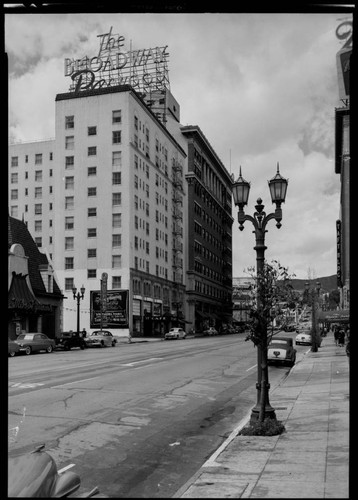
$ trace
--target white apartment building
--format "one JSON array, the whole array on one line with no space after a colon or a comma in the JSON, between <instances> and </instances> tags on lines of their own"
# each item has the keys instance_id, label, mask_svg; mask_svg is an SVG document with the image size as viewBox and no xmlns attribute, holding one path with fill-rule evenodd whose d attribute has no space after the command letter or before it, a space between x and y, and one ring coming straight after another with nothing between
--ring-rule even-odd
<instances>
[{"instance_id":1,"label":"white apartment building","mask_svg":"<svg viewBox=\"0 0 358 500\"><path fill-rule=\"evenodd\" d=\"M110 329L115 335L142 334L149 335L161 333L175 316L178 303L184 302L183 249L186 243L183 228L185 190L183 184L186 152L128 84L77 93L70 92L56 95L56 139L48 141L10 145L10 183L9 190L10 215L24 220L38 245L48 250L62 291L67 298L64 305L63 330L76 329L77 306L72 293L73 288L85 287L84 297L80 304L80 328L95 329L90 301L92 291L100 291L102 273L108 276L107 286L109 291L120 290L128 291L127 323Z\"/></svg>"}]
</instances>

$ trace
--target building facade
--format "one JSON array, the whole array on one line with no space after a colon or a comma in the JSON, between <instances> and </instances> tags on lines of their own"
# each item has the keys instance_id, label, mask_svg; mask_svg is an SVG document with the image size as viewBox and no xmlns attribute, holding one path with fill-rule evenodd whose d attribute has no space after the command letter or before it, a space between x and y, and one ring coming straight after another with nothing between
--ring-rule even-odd
<instances>
[{"instance_id":1,"label":"building facade","mask_svg":"<svg viewBox=\"0 0 358 500\"><path fill-rule=\"evenodd\" d=\"M8 338L15 339L21 332L43 332L51 338L55 338L57 332L61 329L63 298L58 285L52 264L48 256L40 252L38 245L33 239L25 223L15 218L8 216Z\"/></svg>"}]
</instances>

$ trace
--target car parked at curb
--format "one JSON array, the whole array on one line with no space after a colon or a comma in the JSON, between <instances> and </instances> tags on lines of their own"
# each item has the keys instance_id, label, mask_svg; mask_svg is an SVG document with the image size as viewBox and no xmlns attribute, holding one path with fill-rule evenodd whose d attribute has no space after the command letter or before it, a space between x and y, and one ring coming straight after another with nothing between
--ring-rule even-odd
<instances>
[{"instance_id":1,"label":"car parked at curb","mask_svg":"<svg viewBox=\"0 0 358 500\"><path fill-rule=\"evenodd\" d=\"M300 332L297 334L295 339L296 345L312 345L312 339L311 330L302 330L304 331Z\"/></svg>"},{"instance_id":2,"label":"car parked at curb","mask_svg":"<svg viewBox=\"0 0 358 500\"><path fill-rule=\"evenodd\" d=\"M273 337L268 346L267 361L269 365L276 364L287 364L290 366L294 366L296 359L296 350L293 346L293 339L289 337Z\"/></svg>"},{"instance_id":3,"label":"car parked at curb","mask_svg":"<svg viewBox=\"0 0 358 500\"><path fill-rule=\"evenodd\" d=\"M84 339L81 335L76 332L70 331L62 332L60 337L55 339L56 345L56 349L70 350L75 347L79 347L82 350L87 347L86 343Z\"/></svg>"},{"instance_id":4,"label":"car parked at curb","mask_svg":"<svg viewBox=\"0 0 358 500\"><path fill-rule=\"evenodd\" d=\"M19 352L19 346L14 340L8 339L8 356L13 357Z\"/></svg>"},{"instance_id":5,"label":"car parked at curb","mask_svg":"<svg viewBox=\"0 0 358 500\"><path fill-rule=\"evenodd\" d=\"M37 332L33 333L24 333L19 335L15 341L18 344L20 352L24 352L26 355L30 355L32 353L41 351L45 351L50 354L55 348L55 340L51 339L43 333Z\"/></svg>"},{"instance_id":6,"label":"car parked at curb","mask_svg":"<svg viewBox=\"0 0 358 500\"><path fill-rule=\"evenodd\" d=\"M115 347L117 340L110 331L106 330L98 330L91 333L85 338L86 346L89 347L103 347L110 346Z\"/></svg>"},{"instance_id":7,"label":"car parked at curb","mask_svg":"<svg viewBox=\"0 0 358 500\"><path fill-rule=\"evenodd\" d=\"M204 335L212 336L217 335L218 335L218 331L213 327L210 327L203 331Z\"/></svg>"},{"instance_id":8,"label":"car parked at curb","mask_svg":"<svg viewBox=\"0 0 358 500\"><path fill-rule=\"evenodd\" d=\"M174 327L169 330L169 332L165 333L164 338L165 340L174 339L185 339L186 337L186 333L182 328Z\"/></svg>"}]
</instances>

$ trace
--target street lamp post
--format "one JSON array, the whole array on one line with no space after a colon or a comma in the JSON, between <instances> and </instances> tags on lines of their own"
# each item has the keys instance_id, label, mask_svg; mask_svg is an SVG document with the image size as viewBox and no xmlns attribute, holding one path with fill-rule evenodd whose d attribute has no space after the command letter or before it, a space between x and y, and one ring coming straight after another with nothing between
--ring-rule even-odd
<instances>
[{"instance_id":1,"label":"street lamp post","mask_svg":"<svg viewBox=\"0 0 358 500\"><path fill-rule=\"evenodd\" d=\"M316 309L318 306L319 295L321 286L321 283L317 280L315 288L310 288L310 283L308 282L305 283L305 288L307 292L308 299L311 306L312 328L312 343L311 352L317 352L320 344L318 337L317 324L317 320Z\"/></svg>"},{"instance_id":2,"label":"street lamp post","mask_svg":"<svg viewBox=\"0 0 358 500\"><path fill-rule=\"evenodd\" d=\"M244 228L244 222L248 220L253 223L256 243L254 250L256 250L256 264L257 278L261 278L264 269L265 249L266 251L265 241L266 225L271 219L275 219L277 228L281 228L282 212L281 205L285 200L288 181L281 176L279 172L279 165L277 162L277 174L268 182L272 201L276 206L275 212L267 215L264 211L264 207L261 197L257 199L256 211L253 216L245 214L243 206L247 205L250 188L250 183L242 179L241 168L238 180L233 185L233 192L234 202L239 208L238 215L239 228L241 232ZM269 402L269 387L267 356L267 325L265 321L262 325L262 342L257 345L257 402L251 413L251 423L268 418L276 419L275 411L271 406ZM259 312L263 307L263 291L261 283L261 279L258 279L257 296L257 308ZM264 407L264 414L261 413Z\"/></svg>"},{"instance_id":3,"label":"street lamp post","mask_svg":"<svg viewBox=\"0 0 358 500\"><path fill-rule=\"evenodd\" d=\"M77 299L77 333L79 336L80 328L80 300L84 298L85 288L82 284L82 286L79 293L78 291L77 293L77 288L75 287L74 286L72 290L73 294L73 297L76 301Z\"/></svg>"}]
</instances>

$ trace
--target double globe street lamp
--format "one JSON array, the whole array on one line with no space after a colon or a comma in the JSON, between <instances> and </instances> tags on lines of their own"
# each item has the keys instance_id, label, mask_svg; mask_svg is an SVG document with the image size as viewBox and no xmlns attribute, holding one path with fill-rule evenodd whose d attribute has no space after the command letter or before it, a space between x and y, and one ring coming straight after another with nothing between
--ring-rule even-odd
<instances>
[{"instance_id":1,"label":"double globe street lamp","mask_svg":"<svg viewBox=\"0 0 358 500\"><path fill-rule=\"evenodd\" d=\"M72 290L73 294L73 297L76 301L77 299L77 333L79 336L80 328L80 302L81 298L82 300L84 299L85 287L82 285L81 289L80 287L80 292L77 292L77 288L75 287L74 286Z\"/></svg>"},{"instance_id":2,"label":"double globe street lamp","mask_svg":"<svg viewBox=\"0 0 358 500\"><path fill-rule=\"evenodd\" d=\"M281 176L279 170L279 165L277 162L277 173L268 183L272 201L276 206L275 212L267 215L264 211L264 207L261 197L257 199L256 211L253 216L245 214L244 207L248 202L250 187L250 183L243 179L241 172L241 165L239 177L232 187L234 200L235 205L239 207L238 214L238 219L240 232L244 229L244 222L249 221L253 223L256 242L254 249L256 252L256 268L257 278L257 308L258 312L262 311L264 305L263 300L263 292L261 280L264 270L265 249L266 251L265 241L266 225L271 219L275 219L277 228L281 228L282 212L281 205L285 200L287 189L288 181ZM260 419L271 418L276 419L275 411L271 406L269 400L269 387L267 356L267 324L264 322L262 326L261 337L261 341L257 346L257 402L251 413L251 424ZM264 415L262 415L262 409L264 409Z\"/></svg>"}]
</instances>

